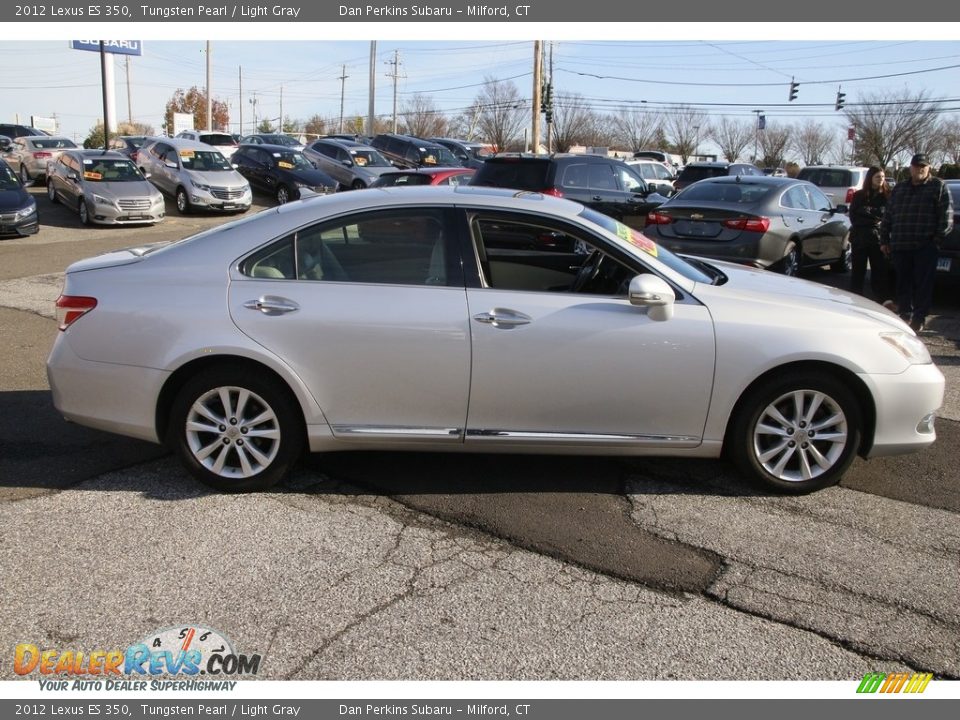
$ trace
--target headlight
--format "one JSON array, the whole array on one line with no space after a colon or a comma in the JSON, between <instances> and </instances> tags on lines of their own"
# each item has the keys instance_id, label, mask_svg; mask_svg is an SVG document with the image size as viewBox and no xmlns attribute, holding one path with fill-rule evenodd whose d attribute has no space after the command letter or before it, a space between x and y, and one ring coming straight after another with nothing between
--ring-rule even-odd
<instances>
[{"instance_id":1,"label":"headlight","mask_svg":"<svg viewBox=\"0 0 960 720\"><path fill-rule=\"evenodd\" d=\"M93 194L93 199L95 204L107 205L108 206L115 207L115 201L107 198L103 196L97 194Z\"/></svg>"},{"instance_id":2,"label":"headlight","mask_svg":"<svg viewBox=\"0 0 960 720\"><path fill-rule=\"evenodd\" d=\"M191 179L191 184L196 188L203 191L210 192L210 186L208 185L199 183Z\"/></svg>"},{"instance_id":3,"label":"headlight","mask_svg":"<svg viewBox=\"0 0 960 720\"><path fill-rule=\"evenodd\" d=\"M27 218L37 213L37 208L35 204L27 207L19 210L15 213L14 220L17 221Z\"/></svg>"},{"instance_id":4,"label":"headlight","mask_svg":"<svg viewBox=\"0 0 960 720\"><path fill-rule=\"evenodd\" d=\"M932 360L928 350L924 343L914 335L902 332L882 332L879 337L903 355L907 360L913 364L930 364Z\"/></svg>"}]
</instances>

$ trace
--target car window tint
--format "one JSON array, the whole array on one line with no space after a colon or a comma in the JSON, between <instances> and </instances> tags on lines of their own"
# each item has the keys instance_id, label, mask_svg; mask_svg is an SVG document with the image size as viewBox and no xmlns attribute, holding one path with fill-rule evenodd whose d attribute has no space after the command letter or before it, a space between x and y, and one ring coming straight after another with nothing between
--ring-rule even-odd
<instances>
[{"instance_id":1,"label":"car window tint","mask_svg":"<svg viewBox=\"0 0 960 720\"><path fill-rule=\"evenodd\" d=\"M563 172L562 187L579 188L588 188L590 179L589 167L585 164L580 163L568 165Z\"/></svg>"},{"instance_id":2,"label":"car window tint","mask_svg":"<svg viewBox=\"0 0 960 720\"><path fill-rule=\"evenodd\" d=\"M831 202L823 192L816 187L807 186L805 189L809 195L811 203L811 208L817 210L830 210L833 206Z\"/></svg>"},{"instance_id":3,"label":"car window tint","mask_svg":"<svg viewBox=\"0 0 960 720\"><path fill-rule=\"evenodd\" d=\"M474 177L472 184L524 190L543 191L547 186L547 175L549 167L549 160L519 160L507 159L503 161L493 160L486 162Z\"/></svg>"},{"instance_id":4,"label":"car window tint","mask_svg":"<svg viewBox=\"0 0 960 720\"><path fill-rule=\"evenodd\" d=\"M635 174L633 168L627 167L618 167L617 171L620 183L622 189L628 192L639 192L644 191L646 187L642 179Z\"/></svg>"},{"instance_id":5,"label":"car window tint","mask_svg":"<svg viewBox=\"0 0 960 720\"><path fill-rule=\"evenodd\" d=\"M790 188L785 192L781 200L781 205L786 208L793 209L809 209L809 202L808 197L802 186L797 185Z\"/></svg>"},{"instance_id":6,"label":"car window tint","mask_svg":"<svg viewBox=\"0 0 960 720\"><path fill-rule=\"evenodd\" d=\"M728 169L721 167L705 167L687 166L681 173L679 179L685 182L692 183L706 178L727 175Z\"/></svg>"},{"instance_id":7,"label":"car window tint","mask_svg":"<svg viewBox=\"0 0 960 720\"><path fill-rule=\"evenodd\" d=\"M461 184L468 184L472 175L468 173L464 173L450 176L444 180L442 184L453 186L457 186Z\"/></svg>"},{"instance_id":8,"label":"car window tint","mask_svg":"<svg viewBox=\"0 0 960 720\"><path fill-rule=\"evenodd\" d=\"M484 285L493 289L539 292L560 292L625 296L634 271L600 250L594 239L585 234L573 233L562 227L539 220L525 220L478 214L471 220L471 230Z\"/></svg>"},{"instance_id":9,"label":"car window tint","mask_svg":"<svg viewBox=\"0 0 960 720\"><path fill-rule=\"evenodd\" d=\"M613 173L613 169L610 165L602 164L594 164L589 167L589 188L605 190L617 189L616 181Z\"/></svg>"}]
</instances>

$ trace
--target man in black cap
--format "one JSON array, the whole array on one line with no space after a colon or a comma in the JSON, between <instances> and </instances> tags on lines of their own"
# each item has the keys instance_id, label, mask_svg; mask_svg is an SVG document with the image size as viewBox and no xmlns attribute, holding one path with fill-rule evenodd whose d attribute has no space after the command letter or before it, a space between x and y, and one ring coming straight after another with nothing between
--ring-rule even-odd
<instances>
[{"instance_id":1,"label":"man in black cap","mask_svg":"<svg viewBox=\"0 0 960 720\"><path fill-rule=\"evenodd\" d=\"M890 198L881 228L881 249L891 253L893 264L897 274L897 306L902 319L918 334L922 331L932 300L939 246L952 229L953 213L951 197L946 185L938 178L932 176L928 159L925 154L915 154L911 160L910 169L911 181L896 184Z\"/></svg>"}]
</instances>

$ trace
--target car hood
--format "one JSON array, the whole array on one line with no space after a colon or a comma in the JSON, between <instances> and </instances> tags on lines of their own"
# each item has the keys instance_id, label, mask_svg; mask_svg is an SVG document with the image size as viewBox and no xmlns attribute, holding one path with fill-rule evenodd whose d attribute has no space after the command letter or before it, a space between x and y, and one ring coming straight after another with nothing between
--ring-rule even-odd
<instances>
[{"instance_id":1,"label":"car hood","mask_svg":"<svg viewBox=\"0 0 960 720\"><path fill-rule=\"evenodd\" d=\"M757 313L766 315L766 320L787 324L793 319L799 324L813 323L825 327L835 328L868 320L887 326L891 330L911 332L908 325L897 316L880 305L859 295L811 281L785 276L766 270L752 268L733 263L708 261L727 276L727 281L720 285L696 285L694 294L709 306L738 308L741 315L745 308L753 308ZM823 318L824 312L834 315L831 319Z\"/></svg>"},{"instance_id":2,"label":"car hood","mask_svg":"<svg viewBox=\"0 0 960 720\"><path fill-rule=\"evenodd\" d=\"M192 171L186 171L189 177L199 183L216 187L248 187L248 182L244 177L234 170L226 171Z\"/></svg>"},{"instance_id":3,"label":"car hood","mask_svg":"<svg viewBox=\"0 0 960 720\"><path fill-rule=\"evenodd\" d=\"M283 173L297 181L313 187L318 186L325 186L332 187L337 185L337 182L326 173L318 170L284 170Z\"/></svg>"},{"instance_id":4,"label":"car hood","mask_svg":"<svg viewBox=\"0 0 960 720\"><path fill-rule=\"evenodd\" d=\"M31 196L24 189L20 188L13 190L8 190L0 191L0 212L7 212L19 210L26 207L31 204Z\"/></svg>"},{"instance_id":5,"label":"car hood","mask_svg":"<svg viewBox=\"0 0 960 720\"><path fill-rule=\"evenodd\" d=\"M91 192L103 195L107 195L117 199L124 198L133 198L154 197L159 195L159 191L150 183L146 180L134 182L105 182L89 183L88 186Z\"/></svg>"}]
</instances>

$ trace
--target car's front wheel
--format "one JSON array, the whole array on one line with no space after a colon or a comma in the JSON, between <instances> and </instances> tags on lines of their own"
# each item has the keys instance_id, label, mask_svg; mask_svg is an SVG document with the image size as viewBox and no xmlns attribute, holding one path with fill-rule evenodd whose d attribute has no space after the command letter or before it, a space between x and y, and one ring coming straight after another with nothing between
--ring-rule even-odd
<instances>
[{"instance_id":1,"label":"car's front wheel","mask_svg":"<svg viewBox=\"0 0 960 720\"><path fill-rule=\"evenodd\" d=\"M183 187L178 187L176 191L176 197L175 195L177 209L180 214L186 214L190 212L191 206L189 198L186 191Z\"/></svg>"},{"instance_id":2,"label":"car's front wheel","mask_svg":"<svg viewBox=\"0 0 960 720\"><path fill-rule=\"evenodd\" d=\"M222 491L242 492L266 489L274 485L288 473L300 457L303 447L303 429L299 411L289 394L279 381L245 369L221 367L203 371L186 383L174 401L167 436L168 443L191 473L203 483Z\"/></svg>"},{"instance_id":3,"label":"car's front wheel","mask_svg":"<svg viewBox=\"0 0 960 720\"><path fill-rule=\"evenodd\" d=\"M31 180L30 176L25 164L21 164L20 169L20 178L23 184L27 185Z\"/></svg>"},{"instance_id":4,"label":"car's front wheel","mask_svg":"<svg viewBox=\"0 0 960 720\"><path fill-rule=\"evenodd\" d=\"M351 185L351 189L356 190L364 189L368 186L360 179L355 179Z\"/></svg>"},{"instance_id":5,"label":"car's front wheel","mask_svg":"<svg viewBox=\"0 0 960 720\"><path fill-rule=\"evenodd\" d=\"M52 181L48 180L47 187L47 192L48 198L52 204L57 204L59 201L55 188Z\"/></svg>"},{"instance_id":6,"label":"car's front wheel","mask_svg":"<svg viewBox=\"0 0 960 720\"><path fill-rule=\"evenodd\" d=\"M739 405L728 435L730 456L744 475L781 492L803 494L836 484L853 461L863 433L862 412L857 399L844 383L832 376L813 372L798 372L759 386L748 394Z\"/></svg>"},{"instance_id":7,"label":"car's front wheel","mask_svg":"<svg viewBox=\"0 0 960 720\"><path fill-rule=\"evenodd\" d=\"M87 226L91 224L91 220L85 198L80 197L78 201L78 208L79 218L82 225Z\"/></svg>"},{"instance_id":8,"label":"car's front wheel","mask_svg":"<svg viewBox=\"0 0 960 720\"><path fill-rule=\"evenodd\" d=\"M848 238L845 238L840 257L834 262L830 264L830 270L835 273L841 274L849 272L852 268L852 248Z\"/></svg>"},{"instance_id":9,"label":"car's front wheel","mask_svg":"<svg viewBox=\"0 0 960 720\"><path fill-rule=\"evenodd\" d=\"M277 189L276 194L276 198L277 202L281 205L285 204L290 201L290 192L286 185L281 185Z\"/></svg>"}]
</instances>

